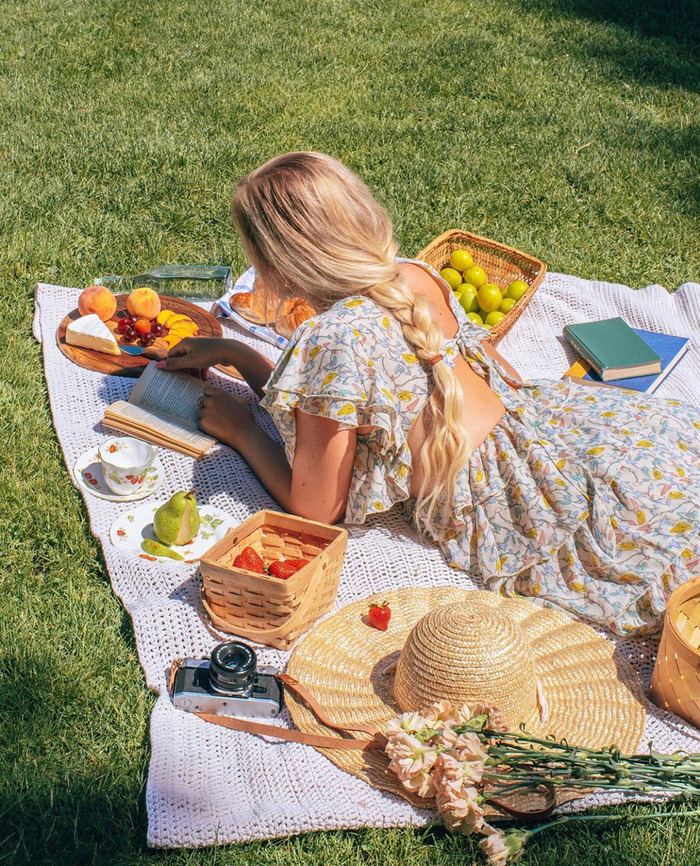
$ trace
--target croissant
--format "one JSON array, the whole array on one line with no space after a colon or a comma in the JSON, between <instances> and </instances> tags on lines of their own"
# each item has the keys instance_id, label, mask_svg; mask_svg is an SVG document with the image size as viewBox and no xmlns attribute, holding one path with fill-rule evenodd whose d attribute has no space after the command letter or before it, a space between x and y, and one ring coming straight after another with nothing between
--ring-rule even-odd
<instances>
[{"instance_id":1,"label":"croissant","mask_svg":"<svg viewBox=\"0 0 700 866\"><path fill-rule=\"evenodd\" d=\"M254 290L250 292L244 292L231 295L229 302L232 309L248 320L256 324L269 324L274 322L280 302L273 293L262 290Z\"/></svg>"},{"instance_id":2,"label":"croissant","mask_svg":"<svg viewBox=\"0 0 700 866\"><path fill-rule=\"evenodd\" d=\"M316 311L311 305L301 298L293 297L293 298L285 300L279 309L275 325L275 329L282 337L289 338L299 325L314 315Z\"/></svg>"}]
</instances>

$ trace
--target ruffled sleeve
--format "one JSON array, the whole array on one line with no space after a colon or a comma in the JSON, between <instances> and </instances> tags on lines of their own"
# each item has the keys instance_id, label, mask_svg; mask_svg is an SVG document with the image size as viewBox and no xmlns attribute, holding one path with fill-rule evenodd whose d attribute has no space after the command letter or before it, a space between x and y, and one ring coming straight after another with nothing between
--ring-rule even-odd
<instances>
[{"instance_id":1,"label":"ruffled sleeve","mask_svg":"<svg viewBox=\"0 0 700 866\"><path fill-rule=\"evenodd\" d=\"M370 432L357 438L357 447L345 521L361 524L369 514L384 511L409 497L411 459L402 424L401 400L396 387L381 364L368 357L368 341L371 337L371 328L359 332L356 310L350 321L343 321L342 312L333 311L310 320L297 330L279 360L266 386L261 405L270 413L284 441L286 456L291 465L294 458L296 439L295 409L337 421L343 430L368 426L372 428Z\"/></svg>"}]
</instances>

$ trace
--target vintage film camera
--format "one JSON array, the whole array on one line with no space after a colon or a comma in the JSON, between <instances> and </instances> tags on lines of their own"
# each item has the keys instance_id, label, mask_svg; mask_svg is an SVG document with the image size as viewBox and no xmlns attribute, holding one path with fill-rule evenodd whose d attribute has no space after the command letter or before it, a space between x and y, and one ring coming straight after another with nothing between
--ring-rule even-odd
<instances>
[{"instance_id":1,"label":"vintage film camera","mask_svg":"<svg viewBox=\"0 0 700 866\"><path fill-rule=\"evenodd\" d=\"M229 641L217 645L212 651L209 659L186 658L174 663L170 689L173 705L187 712L208 714L260 718L273 718L278 716L283 706L282 685L274 675L272 668L263 668L258 672L256 654L252 648L240 641Z\"/></svg>"}]
</instances>

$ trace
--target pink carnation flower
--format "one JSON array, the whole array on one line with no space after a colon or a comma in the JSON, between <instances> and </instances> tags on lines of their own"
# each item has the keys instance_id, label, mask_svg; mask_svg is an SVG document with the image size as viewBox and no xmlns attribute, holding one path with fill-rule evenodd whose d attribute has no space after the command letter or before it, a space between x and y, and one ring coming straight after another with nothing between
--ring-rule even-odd
<instances>
[{"instance_id":1,"label":"pink carnation flower","mask_svg":"<svg viewBox=\"0 0 700 866\"><path fill-rule=\"evenodd\" d=\"M435 761L437 754L434 747L421 741L416 737L406 731L399 730L391 738L384 749L390 758L389 768L395 772L402 783L425 771L429 771Z\"/></svg>"},{"instance_id":2,"label":"pink carnation flower","mask_svg":"<svg viewBox=\"0 0 700 866\"><path fill-rule=\"evenodd\" d=\"M465 763L458 761L448 753L440 753L434 765L433 778L438 809L446 824L453 830L459 829L463 833L479 832L484 824L484 812L478 801L479 793L475 786L480 780L483 773L483 763L479 762Z\"/></svg>"},{"instance_id":3,"label":"pink carnation flower","mask_svg":"<svg viewBox=\"0 0 700 866\"><path fill-rule=\"evenodd\" d=\"M425 718L427 726L433 728L440 729L457 723L457 714L450 703L446 701L434 703L428 707L421 710L421 715Z\"/></svg>"},{"instance_id":4,"label":"pink carnation flower","mask_svg":"<svg viewBox=\"0 0 700 866\"><path fill-rule=\"evenodd\" d=\"M396 733L403 731L411 733L416 733L426 728L427 724L426 720L419 712L406 712L393 719L387 724L386 733L387 739Z\"/></svg>"},{"instance_id":5,"label":"pink carnation flower","mask_svg":"<svg viewBox=\"0 0 700 866\"><path fill-rule=\"evenodd\" d=\"M491 831L479 842L479 846L487 857L489 863L495 866L505 866L509 858L510 853L505 843L503 833L488 825L486 825Z\"/></svg>"}]
</instances>

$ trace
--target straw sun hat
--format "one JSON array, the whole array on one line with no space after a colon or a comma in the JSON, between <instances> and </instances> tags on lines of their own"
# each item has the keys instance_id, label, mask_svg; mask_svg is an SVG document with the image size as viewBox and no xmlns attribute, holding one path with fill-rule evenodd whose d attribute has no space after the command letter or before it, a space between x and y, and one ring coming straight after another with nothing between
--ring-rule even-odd
<instances>
[{"instance_id":1,"label":"straw sun hat","mask_svg":"<svg viewBox=\"0 0 700 866\"><path fill-rule=\"evenodd\" d=\"M413 587L387 592L350 604L315 627L293 652L287 671L309 690L336 723L372 723L382 730L386 722L403 711L418 710L440 699L458 705L488 699L500 708L511 730L524 721L529 733L567 739L571 744L597 748L616 744L624 753L637 751L645 721L644 694L629 663L615 654L615 647L589 627L558 611L544 609L525 599L508 599L491 592L445 587ZM322 753L343 769L384 790L395 791L419 806L427 802L405 790L388 768L388 757L381 751L357 752L323 749ZM306 707L288 694L287 704L297 729L310 733L334 735ZM393 613L387 632L374 629L363 620L370 604L387 601Z\"/></svg>"}]
</instances>

